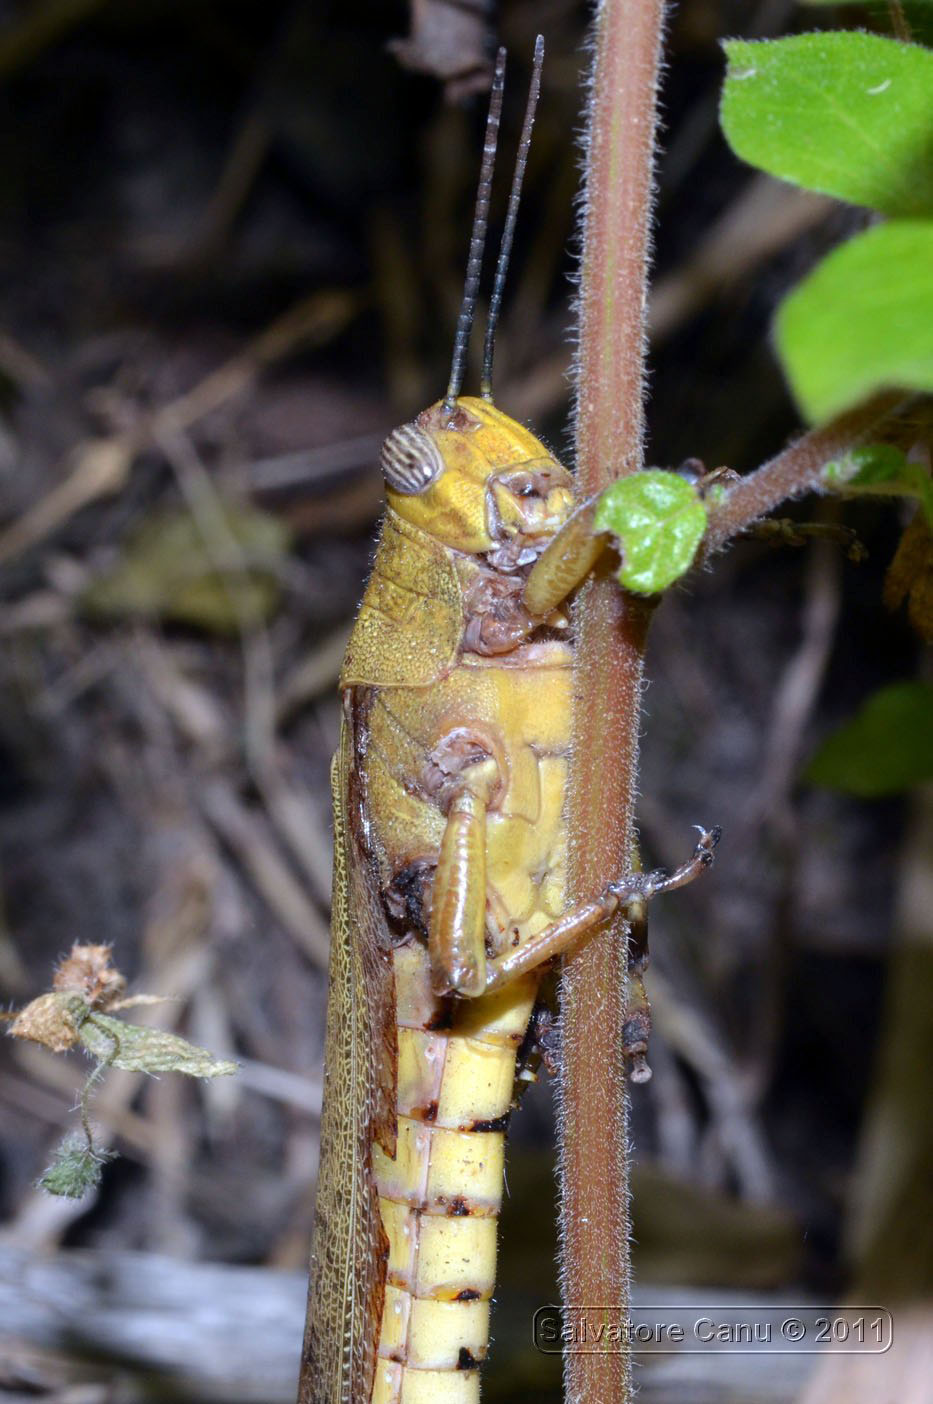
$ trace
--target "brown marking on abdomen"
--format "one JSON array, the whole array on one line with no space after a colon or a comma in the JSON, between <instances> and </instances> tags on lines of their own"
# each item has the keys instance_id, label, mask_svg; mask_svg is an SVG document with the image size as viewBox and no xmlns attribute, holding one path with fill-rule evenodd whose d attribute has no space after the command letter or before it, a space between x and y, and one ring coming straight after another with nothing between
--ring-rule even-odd
<instances>
[{"instance_id":1,"label":"brown marking on abdomen","mask_svg":"<svg viewBox=\"0 0 933 1404\"><path fill-rule=\"evenodd\" d=\"M509 1111L496 1118L485 1120L476 1120L463 1129L470 1132L503 1132L507 1130L509 1124L511 1112Z\"/></svg>"}]
</instances>

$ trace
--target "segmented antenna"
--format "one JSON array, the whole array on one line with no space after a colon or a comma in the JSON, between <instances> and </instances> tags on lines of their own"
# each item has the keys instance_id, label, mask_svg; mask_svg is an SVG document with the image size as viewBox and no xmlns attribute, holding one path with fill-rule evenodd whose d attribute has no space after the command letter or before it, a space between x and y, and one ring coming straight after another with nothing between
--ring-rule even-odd
<instances>
[{"instance_id":1,"label":"segmented antenna","mask_svg":"<svg viewBox=\"0 0 933 1404\"><path fill-rule=\"evenodd\" d=\"M522 187L531 141L532 132L540 89L544 50L543 36L538 34L535 45L532 74L507 211L500 247L494 283L489 307L481 377L480 392L482 399L492 402L492 376L495 336L517 219Z\"/></svg>"},{"instance_id":2,"label":"segmented antenna","mask_svg":"<svg viewBox=\"0 0 933 1404\"><path fill-rule=\"evenodd\" d=\"M506 61L505 47L498 49L491 92L485 139L462 302L455 335L450 378L444 401L445 410L453 410L462 385L468 344L474 316L480 278L488 221L489 207L498 133L502 109Z\"/></svg>"}]
</instances>

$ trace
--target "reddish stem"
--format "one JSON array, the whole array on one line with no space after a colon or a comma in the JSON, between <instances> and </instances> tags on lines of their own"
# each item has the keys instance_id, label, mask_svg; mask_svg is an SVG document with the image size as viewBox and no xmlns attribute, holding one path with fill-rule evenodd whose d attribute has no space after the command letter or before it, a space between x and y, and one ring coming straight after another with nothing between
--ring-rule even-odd
<instances>
[{"instance_id":1,"label":"reddish stem","mask_svg":"<svg viewBox=\"0 0 933 1404\"><path fill-rule=\"evenodd\" d=\"M663 20L663 0L602 0L597 13L587 149L577 380L576 458L581 497L601 490L618 476L638 471L643 460L645 310L657 78ZM560 1091L563 1297L566 1308L603 1305L615 1323L629 1315L629 1234L626 1083L620 1063L626 992L623 928L616 924L566 964L562 987L562 1070ZM590 898L631 867L642 667L647 618L645 606L623 595L607 572L589 582L575 608L576 641L574 740L569 809L571 900ZM630 1359L626 1353L568 1353L565 1360L566 1399L573 1404L620 1404L631 1395Z\"/></svg>"},{"instance_id":2,"label":"reddish stem","mask_svg":"<svg viewBox=\"0 0 933 1404\"><path fill-rule=\"evenodd\" d=\"M710 520L699 558L701 562L720 549L734 536L783 502L820 487L822 470L827 464L876 432L904 400L903 392L885 391L858 407L807 433L774 458L740 479L729 491L722 505L710 511Z\"/></svg>"}]
</instances>

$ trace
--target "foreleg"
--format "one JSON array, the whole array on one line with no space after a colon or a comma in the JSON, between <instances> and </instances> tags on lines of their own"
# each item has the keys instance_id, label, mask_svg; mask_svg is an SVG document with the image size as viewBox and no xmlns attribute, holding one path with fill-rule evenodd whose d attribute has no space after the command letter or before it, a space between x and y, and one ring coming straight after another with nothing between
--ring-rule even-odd
<instances>
[{"instance_id":1,"label":"foreleg","mask_svg":"<svg viewBox=\"0 0 933 1404\"><path fill-rule=\"evenodd\" d=\"M535 617L544 618L564 602L588 575L606 546L607 538L604 534L595 534L593 525L597 500L595 496L577 508L551 540L532 568L526 581L522 597L523 606Z\"/></svg>"}]
</instances>

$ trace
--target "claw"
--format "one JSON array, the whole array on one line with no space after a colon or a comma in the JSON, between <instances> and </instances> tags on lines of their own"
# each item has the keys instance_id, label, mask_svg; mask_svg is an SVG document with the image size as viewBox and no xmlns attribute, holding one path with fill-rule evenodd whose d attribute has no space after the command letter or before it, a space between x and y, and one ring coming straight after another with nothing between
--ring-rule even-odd
<instances>
[{"instance_id":1,"label":"claw","mask_svg":"<svg viewBox=\"0 0 933 1404\"><path fill-rule=\"evenodd\" d=\"M672 891L690 882L713 862L714 851L721 838L721 829L718 825L708 829L700 825L693 825L700 836L690 859L672 872L659 868L646 874L635 874L628 878L608 885L608 892L619 902L623 914L632 927L628 947L629 1006L622 1036L622 1051L629 1065L629 1078L634 1083L643 1083L652 1076L646 1060L651 1023L650 1012L642 976L648 961L646 917L647 899L660 893Z\"/></svg>"},{"instance_id":2,"label":"claw","mask_svg":"<svg viewBox=\"0 0 933 1404\"><path fill-rule=\"evenodd\" d=\"M721 826L717 825L708 830L699 825L692 826L699 832L701 836L694 850L694 857L705 866L710 866L714 860L714 851L722 836Z\"/></svg>"}]
</instances>

